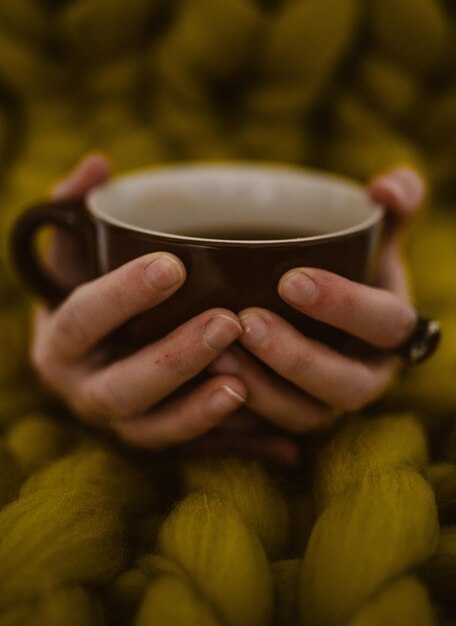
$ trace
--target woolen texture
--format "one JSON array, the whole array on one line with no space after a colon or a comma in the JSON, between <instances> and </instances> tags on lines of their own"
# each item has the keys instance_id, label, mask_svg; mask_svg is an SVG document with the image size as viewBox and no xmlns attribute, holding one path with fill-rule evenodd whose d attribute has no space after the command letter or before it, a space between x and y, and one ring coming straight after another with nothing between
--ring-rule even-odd
<instances>
[{"instance_id":1,"label":"woolen texture","mask_svg":"<svg viewBox=\"0 0 456 626\"><path fill-rule=\"evenodd\" d=\"M440 0L142 0L17 0L0 4L0 189L0 626L150 626L385 626L449 626L455 623L456 547L456 243L455 192L456 150L456 12L451 2ZM419 168L430 182L427 206L405 243L415 287L414 300L426 315L442 319L443 343L432 361L405 373L387 396L361 414L347 416L323 432L302 438L303 465L293 471L234 457L186 459L173 453L140 453L82 425L38 382L28 363L30 299L11 269L6 244L12 222L28 203L44 194L87 149L105 149L116 171L177 160L238 158L290 162L342 172L365 182L376 173L401 163Z\"/></svg>"}]
</instances>

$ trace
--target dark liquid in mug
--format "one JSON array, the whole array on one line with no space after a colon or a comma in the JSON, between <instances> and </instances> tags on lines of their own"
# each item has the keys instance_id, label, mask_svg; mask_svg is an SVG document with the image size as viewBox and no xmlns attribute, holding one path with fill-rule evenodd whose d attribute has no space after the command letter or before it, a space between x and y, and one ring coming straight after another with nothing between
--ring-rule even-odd
<instances>
[{"instance_id":1,"label":"dark liquid in mug","mask_svg":"<svg viewBox=\"0 0 456 626\"><path fill-rule=\"evenodd\" d=\"M270 240L289 239L315 236L322 233L284 227L268 226L231 226L224 228L220 226L216 226L200 229L179 231L179 235L191 237L195 237L211 239L234 240Z\"/></svg>"}]
</instances>

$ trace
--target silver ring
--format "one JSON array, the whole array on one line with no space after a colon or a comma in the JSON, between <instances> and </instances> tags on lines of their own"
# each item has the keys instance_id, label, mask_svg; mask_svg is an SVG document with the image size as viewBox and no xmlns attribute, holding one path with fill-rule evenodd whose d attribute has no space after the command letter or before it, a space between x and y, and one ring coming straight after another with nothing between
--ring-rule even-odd
<instances>
[{"instance_id":1,"label":"silver ring","mask_svg":"<svg viewBox=\"0 0 456 626\"><path fill-rule=\"evenodd\" d=\"M441 336L441 326L439 321L429 319L418 313L418 320L415 329L409 338L393 351L400 356L406 365L415 365L423 362L430 358L436 350L440 342Z\"/></svg>"}]
</instances>

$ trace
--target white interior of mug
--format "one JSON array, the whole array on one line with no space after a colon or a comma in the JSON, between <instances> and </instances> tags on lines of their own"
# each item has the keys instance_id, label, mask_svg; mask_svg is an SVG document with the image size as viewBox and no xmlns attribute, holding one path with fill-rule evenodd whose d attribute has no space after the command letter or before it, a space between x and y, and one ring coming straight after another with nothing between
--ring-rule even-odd
<instances>
[{"instance_id":1,"label":"white interior of mug","mask_svg":"<svg viewBox=\"0 0 456 626\"><path fill-rule=\"evenodd\" d=\"M307 240L352 233L367 228L381 219L384 213L383 208L372 200L364 187L354 181L337 175L288 165L243 162L227 163L198 163L192 162L125 174L91 190L87 197L87 205L92 214L107 222L138 231L166 235L179 239L203 241L237 241L263 243L267 241ZM243 231L260 233L258 238L225 239L221 232ZM279 233L279 239L261 236L264 232ZM280 236L284 229L294 235ZM209 232L220 233L215 236L206 236Z\"/></svg>"}]
</instances>

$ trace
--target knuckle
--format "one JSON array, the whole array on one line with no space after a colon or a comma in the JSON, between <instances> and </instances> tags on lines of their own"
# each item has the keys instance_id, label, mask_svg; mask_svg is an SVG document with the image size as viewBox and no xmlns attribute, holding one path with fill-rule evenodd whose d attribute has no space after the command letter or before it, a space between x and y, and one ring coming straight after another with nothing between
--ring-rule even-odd
<instances>
[{"instance_id":1,"label":"knuckle","mask_svg":"<svg viewBox=\"0 0 456 626\"><path fill-rule=\"evenodd\" d=\"M57 343L61 343L64 338L64 345L77 345L82 342L84 343L90 340L90 333L83 321L83 313L81 307L81 301L80 296L82 292L82 288L78 288L63 306L54 318L53 329L53 336Z\"/></svg>"},{"instance_id":2,"label":"knuckle","mask_svg":"<svg viewBox=\"0 0 456 626\"><path fill-rule=\"evenodd\" d=\"M284 354L284 370L293 375L305 373L312 367L313 363L312 353L311 350L297 349Z\"/></svg>"},{"instance_id":3,"label":"knuckle","mask_svg":"<svg viewBox=\"0 0 456 626\"><path fill-rule=\"evenodd\" d=\"M133 416L132 406L125 400L120 391L119 385L114 385L107 373L103 378L88 386L85 393L83 411L88 414L94 417L101 417L113 419L125 419Z\"/></svg>"}]
</instances>

